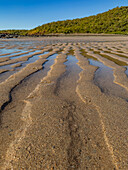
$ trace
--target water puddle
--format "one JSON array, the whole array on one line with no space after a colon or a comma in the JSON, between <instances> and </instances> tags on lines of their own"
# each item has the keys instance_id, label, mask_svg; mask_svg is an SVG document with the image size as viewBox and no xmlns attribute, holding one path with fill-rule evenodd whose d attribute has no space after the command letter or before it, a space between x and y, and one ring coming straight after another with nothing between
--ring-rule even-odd
<instances>
[{"instance_id":1,"label":"water puddle","mask_svg":"<svg viewBox=\"0 0 128 170\"><path fill-rule=\"evenodd\" d=\"M67 55L67 60L64 64L66 65L66 71L58 78L55 90L54 89L54 93L58 96L61 97L66 100L68 99L68 103L70 101L72 102L76 99L74 98L78 98L78 96L76 94L77 81L79 80L79 74L82 70L77 63L78 63L78 61L75 56L70 54L71 55Z\"/></svg>"},{"instance_id":2,"label":"water puddle","mask_svg":"<svg viewBox=\"0 0 128 170\"><path fill-rule=\"evenodd\" d=\"M40 70L28 76L19 84L13 89L12 94L12 98L17 96L18 98L20 93L21 94L23 95L20 96L20 100L24 100L36 87L40 82L47 74L50 69L50 67L54 62L55 57L56 59L57 54L55 54L53 55L48 57L47 59L48 61L43 64L43 69Z\"/></svg>"},{"instance_id":3,"label":"water puddle","mask_svg":"<svg viewBox=\"0 0 128 170\"><path fill-rule=\"evenodd\" d=\"M56 58L57 54L55 54L50 56L46 59L49 60L45 62L42 66L42 70L39 71L26 78L26 79L30 78L34 76L34 82L36 78L41 79L45 76L46 76L48 71L50 70L50 66L54 64L54 59ZM10 77L8 76L10 76L20 70L19 69L18 66L14 71L10 71L0 74L0 83L4 81L8 78ZM28 63L26 64L22 64L22 67L21 65L20 69L26 66ZM36 62L34 60L36 59L34 57L33 62ZM47 52L43 53L45 54L49 53ZM29 60L28 62L30 62ZM15 64L17 64L16 62ZM32 60L31 61L32 63Z\"/></svg>"},{"instance_id":4,"label":"water puddle","mask_svg":"<svg viewBox=\"0 0 128 170\"><path fill-rule=\"evenodd\" d=\"M78 61L75 56L71 55L69 55L67 56L67 60L64 64L68 67L66 68L68 72L72 71L76 73L74 74L79 74L82 70L77 63L78 63Z\"/></svg>"},{"instance_id":5,"label":"water puddle","mask_svg":"<svg viewBox=\"0 0 128 170\"><path fill-rule=\"evenodd\" d=\"M125 73L127 76L128 78L128 66L125 66L126 70Z\"/></svg>"},{"instance_id":6,"label":"water puddle","mask_svg":"<svg viewBox=\"0 0 128 170\"><path fill-rule=\"evenodd\" d=\"M11 55L19 55L21 52L22 51L17 51L19 50L15 51L12 53L8 53L0 54L1 55L0 58L9 57L11 57ZM23 53L23 50L22 52Z\"/></svg>"},{"instance_id":7,"label":"water puddle","mask_svg":"<svg viewBox=\"0 0 128 170\"><path fill-rule=\"evenodd\" d=\"M77 63L78 63L78 61L74 55L67 55L67 60L64 64L66 65L66 71L62 77L62 78L65 77L67 78L69 74L72 78L73 78L73 80L75 83L76 85L76 82L79 78L79 74L82 70Z\"/></svg>"},{"instance_id":8,"label":"water puddle","mask_svg":"<svg viewBox=\"0 0 128 170\"><path fill-rule=\"evenodd\" d=\"M24 51L20 54L18 56L12 57L10 55L10 59L16 59L27 55L31 55L37 52L40 52L40 50L37 50L32 52ZM26 54L21 54L25 52L29 52ZM41 55L41 54L40 53L40 55Z\"/></svg>"},{"instance_id":9,"label":"water puddle","mask_svg":"<svg viewBox=\"0 0 128 170\"><path fill-rule=\"evenodd\" d=\"M50 68L54 63L55 58L56 59L57 54L54 54L48 57L46 62L42 65L42 67L45 71L45 76L48 74L46 74L50 69Z\"/></svg>"},{"instance_id":10,"label":"water puddle","mask_svg":"<svg viewBox=\"0 0 128 170\"><path fill-rule=\"evenodd\" d=\"M19 50L20 49L12 48L14 49L10 49L2 48L4 49L0 49L1 55L3 54L10 53L18 52Z\"/></svg>"},{"instance_id":11,"label":"water puddle","mask_svg":"<svg viewBox=\"0 0 128 170\"><path fill-rule=\"evenodd\" d=\"M12 64L0 66L0 69L9 69L9 70L13 68L12 66L16 64L22 64L22 66L20 66L20 70L21 69L27 65L28 64L33 63L39 59L40 54L36 54L38 55L35 55L27 60L28 61L20 61ZM46 54L49 52L45 52L42 54ZM19 67L16 67L16 69L19 69Z\"/></svg>"},{"instance_id":12,"label":"water puddle","mask_svg":"<svg viewBox=\"0 0 128 170\"><path fill-rule=\"evenodd\" d=\"M51 68L50 67L54 64L54 60L56 59L57 54L54 54L48 57L46 62L43 64L42 65L42 70L39 71L35 73L30 76L27 77L26 80L34 79L35 84L36 82L37 78L38 80L38 84L40 81L40 80L44 79L42 78L46 76L48 72ZM48 52L45 52L46 55ZM29 84L31 81L28 81Z\"/></svg>"},{"instance_id":13,"label":"water puddle","mask_svg":"<svg viewBox=\"0 0 128 170\"><path fill-rule=\"evenodd\" d=\"M94 59L89 59L89 63L92 65L99 67L96 71L94 77L94 84L100 88L102 92L106 94L111 95L122 98L123 99L128 100L128 92L122 87L112 82L114 81L113 70L109 67L106 66L102 63L98 61L92 60Z\"/></svg>"},{"instance_id":14,"label":"water puddle","mask_svg":"<svg viewBox=\"0 0 128 170\"><path fill-rule=\"evenodd\" d=\"M66 97L67 94L69 98L69 96L74 96L74 92L76 91L77 81L79 78L79 74L82 70L77 63L78 63L78 61L75 56L71 55L67 55L67 60L64 64L66 65L66 70L62 76L58 79L55 91L54 91L56 95L60 94L63 90L64 88L65 93L62 93L61 96ZM61 85L61 89L60 87Z\"/></svg>"},{"instance_id":15,"label":"water puddle","mask_svg":"<svg viewBox=\"0 0 128 170\"><path fill-rule=\"evenodd\" d=\"M42 54L39 54L35 55L27 60L27 61L24 62L20 68L21 69L27 65L31 63L33 63L37 61L40 57L38 57ZM44 52L43 55L48 54L48 52Z\"/></svg>"},{"instance_id":16,"label":"water puddle","mask_svg":"<svg viewBox=\"0 0 128 170\"><path fill-rule=\"evenodd\" d=\"M6 56L3 56L1 57L10 56L14 54L8 54L11 53L17 53L18 55L18 51L21 51L22 53L27 52L31 49L35 49L36 50L35 46L36 48L36 46L40 46L42 45L42 41L23 41L25 42L19 41L11 41L7 42L0 42L2 44L0 44L2 48L1 47L0 52L1 56L3 54ZM35 51L37 52L41 51L39 50ZM31 54L33 53L28 53ZM6 53L7 55L5 55Z\"/></svg>"},{"instance_id":17,"label":"water puddle","mask_svg":"<svg viewBox=\"0 0 128 170\"><path fill-rule=\"evenodd\" d=\"M12 64L1 66L0 65L0 69L5 69L9 70L15 68L13 66L17 64L22 64L24 62L21 61L19 62L17 62Z\"/></svg>"}]
</instances>

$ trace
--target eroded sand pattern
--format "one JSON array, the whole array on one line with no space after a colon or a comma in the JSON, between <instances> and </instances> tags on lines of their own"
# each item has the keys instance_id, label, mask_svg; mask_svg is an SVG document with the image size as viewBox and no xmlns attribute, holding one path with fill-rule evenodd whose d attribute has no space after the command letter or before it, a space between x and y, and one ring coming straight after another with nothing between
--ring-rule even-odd
<instances>
[{"instance_id":1,"label":"eroded sand pattern","mask_svg":"<svg viewBox=\"0 0 128 170\"><path fill-rule=\"evenodd\" d=\"M84 170L103 169L107 170L112 169L128 170L128 72L128 42L127 37L123 36L108 37L110 36L93 37L62 37L31 39L3 40L0 41L0 116L0 170L18 170L22 169L43 170L49 170L53 169L60 170Z\"/></svg>"}]
</instances>

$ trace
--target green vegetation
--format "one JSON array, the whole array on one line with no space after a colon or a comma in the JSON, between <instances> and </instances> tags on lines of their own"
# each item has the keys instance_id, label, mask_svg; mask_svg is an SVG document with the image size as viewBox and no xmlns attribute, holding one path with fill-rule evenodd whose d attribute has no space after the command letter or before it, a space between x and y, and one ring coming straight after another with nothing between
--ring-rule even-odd
<instances>
[{"instance_id":1,"label":"green vegetation","mask_svg":"<svg viewBox=\"0 0 128 170\"><path fill-rule=\"evenodd\" d=\"M123 53L123 52L119 50L116 52L122 53Z\"/></svg>"},{"instance_id":2,"label":"green vegetation","mask_svg":"<svg viewBox=\"0 0 128 170\"><path fill-rule=\"evenodd\" d=\"M82 49L80 50L81 54L82 55L88 59L98 60L96 58L92 56L87 54L84 49Z\"/></svg>"},{"instance_id":3,"label":"green vegetation","mask_svg":"<svg viewBox=\"0 0 128 170\"><path fill-rule=\"evenodd\" d=\"M28 34L31 35L36 35L53 34L60 33L58 34L65 33L63 34L78 33L104 33L123 34L128 34L128 7L118 7L104 13L93 16L87 17L80 19L69 20L63 21L54 22L46 24L43 25L29 31Z\"/></svg>"},{"instance_id":4,"label":"green vegetation","mask_svg":"<svg viewBox=\"0 0 128 170\"><path fill-rule=\"evenodd\" d=\"M103 57L108 59L112 61L116 64L120 66L127 66L127 63L124 62L116 59L106 55L101 54L103 55L100 56L104 56Z\"/></svg>"},{"instance_id":5,"label":"green vegetation","mask_svg":"<svg viewBox=\"0 0 128 170\"><path fill-rule=\"evenodd\" d=\"M29 34L27 33L30 31L26 30L0 30L0 34L4 34L17 35L21 35L25 36Z\"/></svg>"},{"instance_id":6,"label":"green vegetation","mask_svg":"<svg viewBox=\"0 0 128 170\"><path fill-rule=\"evenodd\" d=\"M56 53L61 54L63 50L63 49L61 49Z\"/></svg>"},{"instance_id":7,"label":"green vegetation","mask_svg":"<svg viewBox=\"0 0 128 170\"><path fill-rule=\"evenodd\" d=\"M125 62L119 60L111 57L105 54L100 54L100 52L93 52L97 54L98 54L107 59L114 62L116 64L120 66L127 66L128 64Z\"/></svg>"},{"instance_id":8,"label":"green vegetation","mask_svg":"<svg viewBox=\"0 0 128 170\"><path fill-rule=\"evenodd\" d=\"M118 56L123 58L127 58L128 60L128 57L124 55L118 54L117 54L114 52L108 51L104 51L105 53L114 54ZM99 51L94 51L94 53L101 55ZM123 53L123 52L122 51L122 53Z\"/></svg>"},{"instance_id":9,"label":"green vegetation","mask_svg":"<svg viewBox=\"0 0 128 170\"><path fill-rule=\"evenodd\" d=\"M31 30L14 30L0 31L0 33L4 33L22 35L32 35L36 36L52 34L66 34L85 33L98 33L117 34L127 34L128 36L128 6L124 7L117 7L104 13L93 16L83 18L79 19L70 20L60 21L50 23L39 26Z\"/></svg>"},{"instance_id":10,"label":"green vegetation","mask_svg":"<svg viewBox=\"0 0 128 170\"><path fill-rule=\"evenodd\" d=\"M128 60L128 57L124 55L113 53L115 52L111 52L110 54L114 54L118 56L123 58L127 58Z\"/></svg>"},{"instance_id":11,"label":"green vegetation","mask_svg":"<svg viewBox=\"0 0 128 170\"><path fill-rule=\"evenodd\" d=\"M50 52L54 50L52 48L47 51Z\"/></svg>"},{"instance_id":12,"label":"green vegetation","mask_svg":"<svg viewBox=\"0 0 128 170\"><path fill-rule=\"evenodd\" d=\"M67 54L68 55L74 55L74 50L72 49L70 49Z\"/></svg>"}]
</instances>

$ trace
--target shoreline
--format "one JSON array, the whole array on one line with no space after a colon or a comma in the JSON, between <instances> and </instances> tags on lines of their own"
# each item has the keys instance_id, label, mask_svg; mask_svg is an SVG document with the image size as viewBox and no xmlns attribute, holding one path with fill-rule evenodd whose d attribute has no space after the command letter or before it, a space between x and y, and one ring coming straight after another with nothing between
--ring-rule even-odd
<instances>
[{"instance_id":1,"label":"shoreline","mask_svg":"<svg viewBox=\"0 0 128 170\"><path fill-rule=\"evenodd\" d=\"M128 99L128 81L124 66L120 64L122 61L128 64L128 41L123 37L98 37L81 37L83 38L75 37L55 37L57 38L50 37L37 40L25 40L21 39L10 41L6 41L0 42L3 53L1 56L1 69L14 64L13 72L11 66L5 75L1 73L2 82L0 83L1 99L0 97L1 111L0 119L1 123L0 142L0 165L1 169L31 169L95 169L128 169L127 158L128 157L127 148L128 139L126 138L128 125L127 111L128 107L127 99ZM104 67L100 68L98 76L105 90L103 92L100 86L95 84L95 73L99 66L90 65L89 58L90 57L113 69L113 79L106 78L106 82L102 79ZM26 50L28 53L23 54L23 51L18 54L14 53L16 49ZM22 66L18 65L18 61L22 61ZM9 56L8 49L13 49ZM108 83L111 86L104 86ZM121 89L119 94L117 90ZM84 54L81 53L83 48ZM109 57L105 58L104 54ZM33 54L29 54L32 50ZM35 61L35 56L38 57ZM29 58L33 59L30 62Z\"/></svg>"},{"instance_id":2,"label":"shoreline","mask_svg":"<svg viewBox=\"0 0 128 170\"><path fill-rule=\"evenodd\" d=\"M96 37L94 36L98 37L97 36L99 37L102 36L100 37L105 36L105 37L112 36L117 37L122 36L126 36L127 38L128 34L108 34L100 33L102 34L94 33L81 33L67 34L60 34L62 33L58 34L53 34L39 35L25 35L27 36L22 35L8 34L0 33L0 39L10 39L17 38L15 39L24 38L39 38L54 37L82 37L80 36L86 37L91 36Z\"/></svg>"},{"instance_id":3,"label":"shoreline","mask_svg":"<svg viewBox=\"0 0 128 170\"><path fill-rule=\"evenodd\" d=\"M68 43L69 42L73 43L82 42L88 43L86 42L113 42L122 41L126 41L128 40L128 36L126 35L90 35L84 36L80 35L82 36L75 35L77 36L69 35L71 36L66 36L62 35L64 36L53 36L31 37L27 37L11 38L0 38L0 42L5 42L16 41L20 41L18 42L23 41L48 41L49 44L49 41L53 41L52 44L55 40L55 44L57 40L58 41L61 43L66 42Z\"/></svg>"}]
</instances>

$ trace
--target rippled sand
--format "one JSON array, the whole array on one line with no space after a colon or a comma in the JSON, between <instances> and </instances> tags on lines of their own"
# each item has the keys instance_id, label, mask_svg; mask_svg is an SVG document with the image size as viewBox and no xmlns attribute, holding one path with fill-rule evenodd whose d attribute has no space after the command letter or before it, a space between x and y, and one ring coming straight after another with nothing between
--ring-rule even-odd
<instances>
[{"instance_id":1,"label":"rippled sand","mask_svg":"<svg viewBox=\"0 0 128 170\"><path fill-rule=\"evenodd\" d=\"M128 169L128 107L128 43L127 36L89 36L87 37L56 37L38 38L3 40L0 41L0 104L1 111L0 122L0 169L42 169L72 169L76 170L95 169Z\"/></svg>"}]
</instances>

